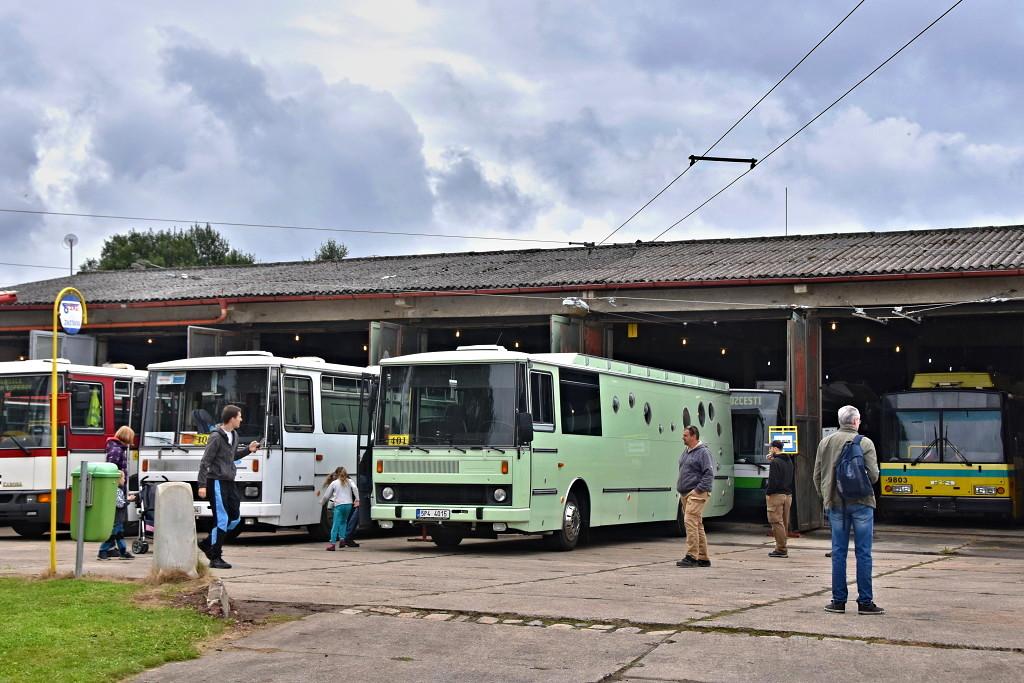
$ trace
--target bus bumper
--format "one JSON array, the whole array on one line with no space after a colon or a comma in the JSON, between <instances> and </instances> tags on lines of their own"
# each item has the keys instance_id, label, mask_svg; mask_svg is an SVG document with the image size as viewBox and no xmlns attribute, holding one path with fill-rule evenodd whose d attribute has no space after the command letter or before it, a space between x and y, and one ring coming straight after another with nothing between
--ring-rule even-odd
<instances>
[{"instance_id":1,"label":"bus bumper","mask_svg":"<svg viewBox=\"0 0 1024 683\"><path fill-rule=\"evenodd\" d=\"M404 521L416 524L449 523L465 523L465 524L502 522L514 527L526 526L530 519L530 509L489 506L469 506L461 505L451 506L407 504L399 505L382 505L376 504L371 507L371 518L375 521ZM418 516L418 511L428 511L434 512L440 510L448 512L448 517L432 517L426 518Z\"/></svg>"},{"instance_id":2,"label":"bus bumper","mask_svg":"<svg viewBox=\"0 0 1024 683\"><path fill-rule=\"evenodd\" d=\"M40 523L49 525L50 515L50 502L38 502L39 496L49 497L50 490L27 490L9 491L0 492L0 524L27 523ZM58 490L57 494L58 506L58 525L65 522L66 491Z\"/></svg>"},{"instance_id":3,"label":"bus bumper","mask_svg":"<svg viewBox=\"0 0 1024 683\"><path fill-rule=\"evenodd\" d=\"M966 497L882 496L880 502L885 512L891 513L941 515L972 514L993 515L1012 514L1013 508L1011 499L1007 497L996 498Z\"/></svg>"}]
</instances>

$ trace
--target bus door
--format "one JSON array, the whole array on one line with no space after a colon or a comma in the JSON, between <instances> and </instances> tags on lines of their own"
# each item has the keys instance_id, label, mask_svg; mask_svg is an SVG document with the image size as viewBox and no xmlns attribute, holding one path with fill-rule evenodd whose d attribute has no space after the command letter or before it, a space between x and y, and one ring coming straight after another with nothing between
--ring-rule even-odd
<instances>
[{"instance_id":1,"label":"bus door","mask_svg":"<svg viewBox=\"0 0 1024 683\"><path fill-rule=\"evenodd\" d=\"M373 487L372 473L374 421L378 395L379 383L377 376L369 374L363 374L360 383L359 408L357 422L358 443L357 448L357 465L356 470L357 484L360 494L360 527L371 524L370 510Z\"/></svg>"},{"instance_id":2,"label":"bus door","mask_svg":"<svg viewBox=\"0 0 1024 683\"><path fill-rule=\"evenodd\" d=\"M320 509L315 476L317 455L318 431L322 436L322 431L318 427L319 401L314 400L319 394L319 372L289 368L282 371L281 378L282 411L281 420L283 428L282 439L283 450L280 524L289 526L316 523L320 521Z\"/></svg>"},{"instance_id":3,"label":"bus door","mask_svg":"<svg viewBox=\"0 0 1024 683\"><path fill-rule=\"evenodd\" d=\"M75 375L68 378L67 389L69 394L70 432L68 443L68 452L63 473L64 487L71 488L71 473L80 470L82 461L95 462L104 462L106 457L105 450L107 436L112 436L116 429L113 425L115 418L113 387L114 380L109 377L92 377L80 375Z\"/></svg>"}]
</instances>

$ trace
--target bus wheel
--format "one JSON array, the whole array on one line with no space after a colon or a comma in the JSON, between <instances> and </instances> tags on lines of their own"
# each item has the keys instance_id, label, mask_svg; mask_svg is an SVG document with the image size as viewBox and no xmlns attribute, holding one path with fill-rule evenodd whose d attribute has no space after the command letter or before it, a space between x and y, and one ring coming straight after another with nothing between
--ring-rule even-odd
<instances>
[{"instance_id":1,"label":"bus wheel","mask_svg":"<svg viewBox=\"0 0 1024 683\"><path fill-rule=\"evenodd\" d=\"M464 534L458 530L443 526L437 526L431 533L431 540L440 548L450 550L455 548L461 543L464 538Z\"/></svg>"},{"instance_id":2,"label":"bus wheel","mask_svg":"<svg viewBox=\"0 0 1024 683\"><path fill-rule=\"evenodd\" d=\"M49 530L49 525L45 524L28 522L13 523L12 527L15 532L22 537L35 539L40 538L46 534Z\"/></svg>"},{"instance_id":3,"label":"bus wheel","mask_svg":"<svg viewBox=\"0 0 1024 683\"><path fill-rule=\"evenodd\" d=\"M569 551L574 549L579 542L582 528L582 514L575 493L569 493L563 512L561 525L560 529L545 537L545 543L549 549L559 551Z\"/></svg>"},{"instance_id":4,"label":"bus wheel","mask_svg":"<svg viewBox=\"0 0 1024 683\"><path fill-rule=\"evenodd\" d=\"M307 529L312 540L320 542L325 541L329 539L333 522L333 511L329 511L323 506L319 523L307 525Z\"/></svg>"}]
</instances>

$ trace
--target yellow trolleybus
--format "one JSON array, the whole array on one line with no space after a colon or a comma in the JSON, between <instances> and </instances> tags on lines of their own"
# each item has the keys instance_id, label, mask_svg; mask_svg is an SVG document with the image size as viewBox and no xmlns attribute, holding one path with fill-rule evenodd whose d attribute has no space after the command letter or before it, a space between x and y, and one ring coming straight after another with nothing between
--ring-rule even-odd
<instances>
[{"instance_id":1,"label":"yellow trolleybus","mask_svg":"<svg viewBox=\"0 0 1024 683\"><path fill-rule=\"evenodd\" d=\"M1024 509L1020 476L1022 469L1022 411L1024 404L1019 398L997 389L991 376L985 373L923 373L915 376L910 390L883 395L883 438L879 449L882 510L895 513L940 514L975 513L1020 519Z\"/></svg>"},{"instance_id":2,"label":"yellow trolleybus","mask_svg":"<svg viewBox=\"0 0 1024 683\"><path fill-rule=\"evenodd\" d=\"M676 482L683 426L694 424L715 458L715 482L705 516L725 515L733 505L733 443L728 384L719 381L577 354L524 354L496 346L471 346L452 351L420 354L382 360L375 447L372 517L386 528L398 521L427 525L436 545L452 548L468 536L493 538L500 534L543 534L552 549L571 550L591 526L665 521L681 527Z\"/></svg>"}]
</instances>

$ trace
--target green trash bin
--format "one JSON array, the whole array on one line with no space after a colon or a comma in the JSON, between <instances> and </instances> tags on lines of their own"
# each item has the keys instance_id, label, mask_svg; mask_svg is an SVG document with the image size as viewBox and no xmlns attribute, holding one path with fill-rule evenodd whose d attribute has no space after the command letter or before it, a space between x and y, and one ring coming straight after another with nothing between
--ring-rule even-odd
<instances>
[{"instance_id":1,"label":"green trash bin","mask_svg":"<svg viewBox=\"0 0 1024 683\"><path fill-rule=\"evenodd\" d=\"M87 465L91 484L92 494L86 498L84 533L84 542L101 542L110 537L113 528L116 505L116 493L121 472L115 464L105 462L99 463L91 462ZM73 540L78 540L79 519L79 498L82 488L79 484L81 473L80 468L72 471L71 522L71 534Z\"/></svg>"}]
</instances>

